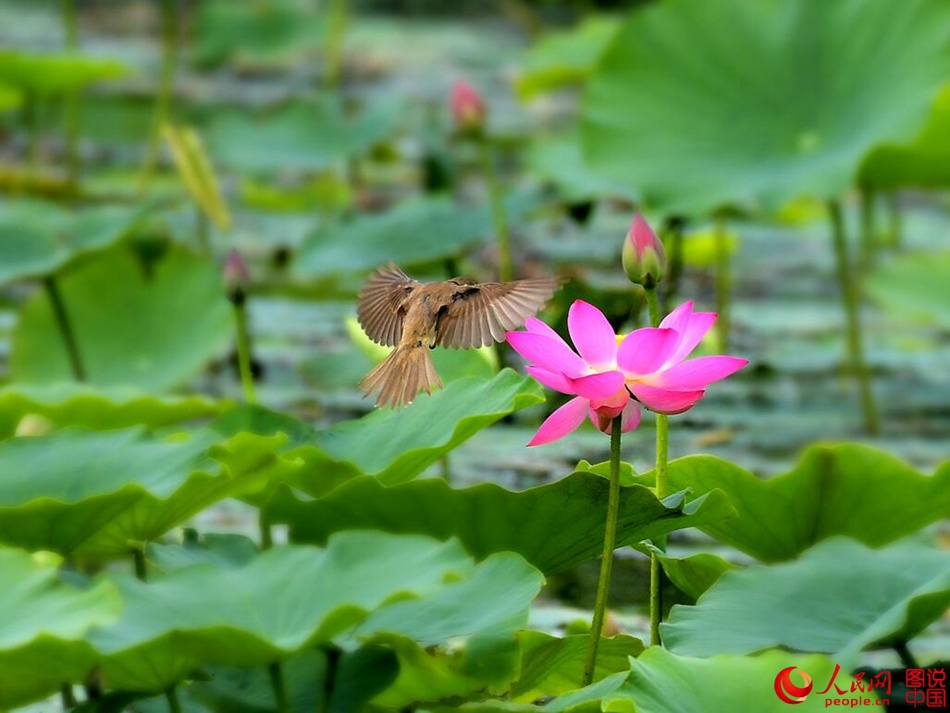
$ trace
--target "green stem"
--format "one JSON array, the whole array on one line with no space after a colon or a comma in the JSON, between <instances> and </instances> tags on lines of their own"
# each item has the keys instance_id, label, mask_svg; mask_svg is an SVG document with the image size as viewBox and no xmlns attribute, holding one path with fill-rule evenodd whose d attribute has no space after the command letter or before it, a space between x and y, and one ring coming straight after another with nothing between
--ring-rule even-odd
<instances>
[{"instance_id":1,"label":"green stem","mask_svg":"<svg viewBox=\"0 0 950 713\"><path fill-rule=\"evenodd\" d=\"M668 495L669 487L667 477L669 420L667 415L656 414L656 447L655 492L657 498L661 500ZM658 555L654 552L651 556L650 603L650 621L651 645L660 645L659 625L662 619L662 595L663 571ZM649 309L651 326L657 327L661 321L658 299L655 288L646 290L646 298ZM656 545L663 551L666 546L666 537L656 537Z\"/></svg>"},{"instance_id":2,"label":"green stem","mask_svg":"<svg viewBox=\"0 0 950 713\"><path fill-rule=\"evenodd\" d=\"M451 469L449 457L449 454L446 454L440 458L440 464L441 476L447 483L451 483Z\"/></svg>"},{"instance_id":3,"label":"green stem","mask_svg":"<svg viewBox=\"0 0 950 713\"><path fill-rule=\"evenodd\" d=\"M172 686L165 690L165 695L168 705L169 713L181 713L182 709L178 696L176 686Z\"/></svg>"},{"instance_id":4,"label":"green stem","mask_svg":"<svg viewBox=\"0 0 950 713\"><path fill-rule=\"evenodd\" d=\"M135 574L137 579L143 582L147 581L147 571L144 547L144 543L140 546L136 545L132 551Z\"/></svg>"},{"instance_id":5,"label":"green stem","mask_svg":"<svg viewBox=\"0 0 950 713\"><path fill-rule=\"evenodd\" d=\"M282 669L280 662L273 662L267 666L272 690L276 707L277 713L286 713L291 711Z\"/></svg>"},{"instance_id":6,"label":"green stem","mask_svg":"<svg viewBox=\"0 0 950 713\"><path fill-rule=\"evenodd\" d=\"M170 112L175 73L177 46L178 26L175 0L161 0L162 32L162 64L158 90L156 97L144 163L139 178L138 193L144 193L150 181L158 155L162 127L168 120Z\"/></svg>"},{"instance_id":7,"label":"green stem","mask_svg":"<svg viewBox=\"0 0 950 713\"><path fill-rule=\"evenodd\" d=\"M491 141L488 137L484 136L478 139L480 146L483 171L487 187L499 253L499 281L506 282L514 279L514 272L510 239L510 232L504 205L503 196L495 167Z\"/></svg>"},{"instance_id":8,"label":"green stem","mask_svg":"<svg viewBox=\"0 0 950 713\"><path fill-rule=\"evenodd\" d=\"M66 348L73 377L76 381L82 382L86 380L86 374L70 319L54 276L50 275L43 279L43 284L52 307L55 319Z\"/></svg>"},{"instance_id":9,"label":"green stem","mask_svg":"<svg viewBox=\"0 0 950 713\"><path fill-rule=\"evenodd\" d=\"M78 702L73 691L73 687L71 683L64 683L61 687L60 694L62 706L65 710L69 710L77 706Z\"/></svg>"},{"instance_id":10,"label":"green stem","mask_svg":"<svg viewBox=\"0 0 950 713\"><path fill-rule=\"evenodd\" d=\"M649 317L651 326L656 327L661 323L661 314L656 285L651 288L645 288L645 293Z\"/></svg>"},{"instance_id":11,"label":"green stem","mask_svg":"<svg viewBox=\"0 0 950 713\"><path fill-rule=\"evenodd\" d=\"M875 202L876 195L871 191L865 189L860 191L860 237L861 253L860 264L861 272L871 269L875 265L878 242L877 237Z\"/></svg>"},{"instance_id":12,"label":"green stem","mask_svg":"<svg viewBox=\"0 0 950 713\"><path fill-rule=\"evenodd\" d=\"M261 542L261 550L267 550L273 547L273 543L272 526L263 509L259 510L258 520Z\"/></svg>"},{"instance_id":13,"label":"green stem","mask_svg":"<svg viewBox=\"0 0 950 713\"><path fill-rule=\"evenodd\" d=\"M912 653L909 649L906 642L902 641L898 641L892 645L892 647L898 655L905 668L919 668L919 665Z\"/></svg>"},{"instance_id":14,"label":"green stem","mask_svg":"<svg viewBox=\"0 0 950 713\"><path fill-rule=\"evenodd\" d=\"M329 0L328 9L328 23L325 62L325 85L327 89L334 89L339 85L342 69L342 50L347 22L347 9L346 0Z\"/></svg>"},{"instance_id":15,"label":"green stem","mask_svg":"<svg viewBox=\"0 0 950 713\"><path fill-rule=\"evenodd\" d=\"M251 367L250 345L247 326L246 301L242 299L234 304L237 339L237 353L240 378L246 402L250 404L257 404L255 388Z\"/></svg>"},{"instance_id":16,"label":"green stem","mask_svg":"<svg viewBox=\"0 0 950 713\"><path fill-rule=\"evenodd\" d=\"M832 225L832 234L836 261L837 275L845 310L846 324L846 331L849 365L857 380L864 421L865 430L870 434L876 434L879 429L879 418L871 386L869 370L865 361L860 324L858 293L851 267L841 206L839 201L829 201L829 212Z\"/></svg>"},{"instance_id":17,"label":"green stem","mask_svg":"<svg viewBox=\"0 0 950 713\"><path fill-rule=\"evenodd\" d=\"M714 229L716 260L716 307L718 315L717 326L720 344L719 348L722 353L727 353L729 349L731 322L730 314L731 276L728 236L721 216L716 216Z\"/></svg>"},{"instance_id":18,"label":"green stem","mask_svg":"<svg viewBox=\"0 0 950 713\"><path fill-rule=\"evenodd\" d=\"M72 190L78 190L80 168L78 150L80 123L81 99L80 90L68 92L65 96L66 147L67 181ZM68 52L75 52L78 48L78 27L76 7L76 0L62 0L62 6L65 40L65 46Z\"/></svg>"},{"instance_id":19,"label":"green stem","mask_svg":"<svg viewBox=\"0 0 950 713\"><path fill-rule=\"evenodd\" d=\"M332 709L332 701L339 664L341 656L341 651L333 646L321 647L327 658L323 688L323 692L317 709L319 713L329 713Z\"/></svg>"},{"instance_id":20,"label":"green stem","mask_svg":"<svg viewBox=\"0 0 950 713\"><path fill-rule=\"evenodd\" d=\"M610 478L603 552L590 636L590 642L583 672L582 686L586 686L592 683L597 660L597 655L605 617L615 548L620 497L620 462L622 427L622 416L618 416L612 420L610 440Z\"/></svg>"}]
</instances>

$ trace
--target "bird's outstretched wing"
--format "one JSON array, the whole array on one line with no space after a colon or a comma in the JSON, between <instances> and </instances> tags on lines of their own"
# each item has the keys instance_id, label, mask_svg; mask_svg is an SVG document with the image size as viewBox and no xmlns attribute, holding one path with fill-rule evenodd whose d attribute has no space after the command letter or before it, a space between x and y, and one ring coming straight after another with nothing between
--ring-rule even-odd
<instances>
[{"instance_id":1,"label":"bird's outstretched wing","mask_svg":"<svg viewBox=\"0 0 950 713\"><path fill-rule=\"evenodd\" d=\"M522 326L527 318L536 314L552 296L559 284L557 278L534 278L504 283L458 284L451 302L440 316L437 327L437 344L452 348L471 348L487 346L496 341L504 340L506 331Z\"/></svg>"},{"instance_id":2,"label":"bird's outstretched wing","mask_svg":"<svg viewBox=\"0 0 950 713\"><path fill-rule=\"evenodd\" d=\"M407 298L420 283L410 278L395 264L391 264L376 271L366 283L360 293L358 305L358 320L365 332L374 342L386 346L393 346L397 344L402 333L404 319L407 309Z\"/></svg>"}]
</instances>

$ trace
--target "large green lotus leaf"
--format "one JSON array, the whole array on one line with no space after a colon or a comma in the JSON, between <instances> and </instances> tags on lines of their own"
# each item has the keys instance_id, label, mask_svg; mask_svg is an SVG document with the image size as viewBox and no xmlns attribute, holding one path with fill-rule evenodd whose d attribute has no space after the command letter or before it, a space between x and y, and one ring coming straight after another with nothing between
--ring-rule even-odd
<instances>
[{"instance_id":1,"label":"large green lotus leaf","mask_svg":"<svg viewBox=\"0 0 950 713\"><path fill-rule=\"evenodd\" d=\"M206 131L209 152L217 163L239 171L251 173L284 172L291 171L312 173L335 167L350 157L365 151L391 131L396 117L396 111L390 107L373 107L354 117L347 116L338 98L326 96L312 103L296 103L267 115L254 116L245 111L221 111L212 120Z\"/></svg>"},{"instance_id":2,"label":"large green lotus leaf","mask_svg":"<svg viewBox=\"0 0 950 713\"><path fill-rule=\"evenodd\" d=\"M602 703L604 710L617 710L624 700L634 701L636 713L735 713L739 711L753 711L757 713L787 713L791 707L775 694L775 678L780 671L792 666L798 669L792 679L797 682L802 672L807 672L814 683L814 692L792 708L797 712L814 712L826 710L826 696L817 695L832 677L835 663L827 657L819 655L803 656L773 650L757 657L717 656L706 660L678 656L658 646L649 649L632 662L632 671L622 686L604 697ZM833 698L865 700L876 698L873 694L864 692L850 693L848 676L840 674L836 681L849 692ZM844 700L843 706L850 706L852 701Z\"/></svg>"},{"instance_id":3,"label":"large green lotus leaf","mask_svg":"<svg viewBox=\"0 0 950 713\"><path fill-rule=\"evenodd\" d=\"M597 61L617 31L620 23L616 18L589 16L572 29L552 32L541 38L524 56L516 83L516 88L520 97L526 99L553 90L582 85L592 73Z\"/></svg>"},{"instance_id":4,"label":"large green lotus leaf","mask_svg":"<svg viewBox=\"0 0 950 713\"><path fill-rule=\"evenodd\" d=\"M560 638L536 631L524 631L519 636L522 646L521 674L511 688L510 699L519 702L530 702L542 697L559 696L575 690L582 676L591 637L584 635L574 635ZM629 659L640 655L644 650L644 644L638 639L623 634L601 640L593 680L598 681L612 674L630 669Z\"/></svg>"},{"instance_id":5,"label":"large green lotus leaf","mask_svg":"<svg viewBox=\"0 0 950 713\"><path fill-rule=\"evenodd\" d=\"M924 475L887 453L859 444L816 446L807 450L798 465L790 472L764 481L745 469L712 456L695 456L674 460L669 467L669 486L675 490L690 488L695 496L714 488L722 489L738 513L737 517L700 526L711 536L765 562L775 562L790 559L821 540L836 535L845 535L872 546L880 546L915 532L927 525L950 515L950 463L944 464L931 476ZM652 484L655 476L650 473L635 478L638 482Z\"/></svg>"},{"instance_id":6,"label":"large green lotus leaf","mask_svg":"<svg viewBox=\"0 0 950 713\"><path fill-rule=\"evenodd\" d=\"M37 55L11 51L0 51L0 83L12 86L37 96L49 96L77 90L87 85L104 80L117 78L127 73L124 65L112 60L102 60L75 54L45 55Z\"/></svg>"},{"instance_id":7,"label":"large green lotus leaf","mask_svg":"<svg viewBox=\"0 0 950 713\"><path fill-rule=\"evenodd\" d=\"M77 257L106 247L118 241L128 234L142 217L144 212L141 207L109 206L95 206L72 210L64 208L54 203L29 200L0 202L0 285L13 280L51 275Z\"/></svg>"},{"instance_id":8,"label":"large green lotus leaf","mask_svg":"<svg viewBox=\"0 0 950 713\"><path fill-rule=\"evenodd\" d=\"M270 0L266 2L235 3L231 0L209 0L197 6L196 21L196 42L192 50L194 62L203 67L216 66L228 60L235 60L242 65L280 65L291 60L294 54L313 47L321 41L323 29L320 17L313 11L311 5L297 0Z\"/></svg>"},{"instance_id":9,"label":"large green lotus leaf","mask_svg":"<svg viewBox=\"0 0 950 713\"><path fill-rule=\"evenodd\" d=\"M128 427L139 423L153 428L216 415L225 408L226 403L213 401L200 395L159 397L134 388L99 388L75 382L63 382L49 385L16 384L0 388L0 440L12 436L21 420L27 415L38 415L49 421L53 427L78 426L101 430Z\"/></svg>"},{"instance_id":10,"label":"large green lotus leaf","mask_svg":"<svg viewBox=\"0 0 950 713\"><path fill-rule=\"evenodd\" d=\"M509 551L490 556L483 561L469 579L445 587L426 600L401 601L372 613L355 631L355 636L368 640L376 632L386 632L385 643L394 644L400 659L401 670L393 691L382 697L386 705L400 708L418 701L437 701L449 696L464 696L486 688L495 695L506 691L517 674L520 656L516 632L527 627L529 606L540 591L544 578L521 557ZM429 656L427 663L406 655L408 647L397 645L393 637L400 636L414 644L418 656L450 641L462 633L467 635L466 645L461 651ZM453 684L448 691L444 685L448 680ZM409 696L410 682L416 684Z\"/></svg>"},{"instance_id":11,"label":"large green lotus leaf","mask_svg":"<svg viewBox=\"0 0 950 713\"><path fill-rule=\"evenodd\" d=\"M876 550L841 536L819 544L793 561L772 566L758 565L724 574L693 606L674 605L668 623L662 624L661 633L665 646L680 655L709 656L720 653L747 654L779 646L796 651L829 653L849 659L866 647L908 641L945 613L950 603L950 555L920 543L903 543Z\"/></svg>"},{"instance_id":12,"label":"large green lotus leaf","mask_svg":"<svg viewBox=\"0 0 950 713\"><path fill-rule=\"evenodd\" d=\"M481 242L492 233L492 220L488 206L459 205L448 196L409 198L383 214L359 216L344 224L328 224L320 227L310 234L295 257L293 267L295 274L302 278L329 278L340 272L358 272L372 269L391 261L405 266L456 255L464 249ZM509 216L522 214L534 201L519 192L508 201Z\"/></svg>"},{"instance_id":13,"label":"large green lotus leaf","mask_svg":"<svg viewBox=\"0 0 950 713\"><path fill-rule=\"evenodd\" d=\"M367 475L373 475L383 483L392 484L412 479L430 465L476 433L514 411L542 402L543 396L537 383L506 368L490 379L465 378L453 382L429 396L421 395L407 407L399 409L380 408L358 420L346 421L318 433L315 440L317 449L334 460L351 464Z\"/></svg>"},{"instance_id":14,"label":"large green lotus leaf","mask_svg":"<svg viewBox=\"0 0 950 713\"><path fill-rule=\"evenodd\" d=\"M695 601L719 579L723 573L733 568L732 564L719 556L709 553L700 553L682 558L673 558L658 553L660 562L665 574L674 585L686 595Z\"/></svg>"},{"instance_id":15,"label":"large green lotus leaf","mask_svg":"<svg viewBox=\"0 0 950 713\"><path fill-rule=\"evenodd\" d=\"M426 479L387 487L374 477L351 479L320 500L301 501L285 490L278 493L267 509L273 521L289 523L293 540L321 543L335 532L356 529L373 529L396 533L424 534L441 539L457 537L474 556L482 558L494 552L511 551L518 553L547 575L597 557L602 551L609 482L593 473L575 473L556 482L515 493L490 482L455 491L442 479ZM683 494L661 503L649 487L637 485L622 487L617 539L618 546L629 545L679 529L728 518L733 511L721 492L714 491L684 507Z\"/></svg>"},{"instance_id":16,"label":"large green lotus leaf","mask_svg":"<svg viewBox=\"0 0 950 713\"><path fill-rule=\"evenodd\" d=\"M224 350L233 331L233 317L223 289L218 268L209 260L180 248L171 251L147 273L131 252L119 247L65 272L58 281L89 382L97 386L129 385L156 391L171 389L194 375L210 359ZM14 332L10 365L14 379L36 383L72 379L67 356L46 292L38 292L24 306Z\"/></svg>"},{"instance_id":17,"label":"large green lotus leaf","mask_svg":"<svg viewBox=\"0 0 950 713\"><path fill-rule=\"evenodd\" d=\"M861 186L873 190L894 190L907 187L942 188L950 184L950 85L941 91L934 103L930 117L920 134L912 141L902 144L884 144L873 149L865 158L860 168L858 181Z\"/></svg>"},{"instance_id":18,"label":"large green lotus leaf","mask_svg":"<svg viewBox=\"0 0 950 713\"><path fill-rule=\"evenodd\" d=\"M579 136L574 132L566 135L540 139L532 143L528 156L528 168L538 177L555 185L562 196L569 202L579 202L598 199L609 196L616 196L633 200L637 198L636 193L627 186L617 180L606 177L592 170L584 160Z\"/></svg>"},{"instance_id":19,"label":"large green lotus leaf","mask_svg":"<svg viewBox=\"0 0 950 713\"><path fill-rule=\"evenodd\" d=\"M941 0L908 0L897 3L880 0L763 0L672 0L634 11L616 34L586 88L582 128L585 153L593 168L640 190L647 202L662 210L689 213L710 211L726 204L761 201L774 205L802 195L835 197L854 183L860 162L871 148L885 141L907 140L921 129L934 96L950 75L950 16Z\"/></svg>"},{"instance_id":20,"label":"large green lotus leaf","mask_svg":"<svg viewBox=\"0 0 950 713\"><path fill-rule=\"evenodd\" d=\"M208 565L177 570L148 585L123 574L112 576L123 597L123 616L115 625L95 631L89 639L100 654L103 675L109 686L137 690L162 690L202 665L261 666L334 639L353 639L353 627L359 626L358 639L369 640L388 627L398 628L400 635L429 643L435 635L447 639L498 631L505 626L525 626L529 601L540 590L541 575L515 554L506 553L476 566L457 542L442 543L419 537L398 537L376 532L349 532L332 537L325 551L300 545L270 549L239 569L217 569ZM427 600L440 612L455 607L455 615L431 623L415 611L426 608L418 600ZM487 599L485 593L509 590L519 594L502 601ZM387 607L398 607L406 616L405 621L385 615Z\"/></svg>"},{"instance_id":21,"label":"large green lotus leaf","mask_svg":"<svg viewBox=\"0 0 950 713\"><path fill-rule=\"evenodd\" d=\"M900 255L876 266L864 283L864 289L882 308L900 319L913 320L950 329L950 282L946 279L950 271L950 252L931 252Z\"/></svg>"},{"instance_id":22,"label":"large green lotus leaf","mask_svg":"<svg viewBox=\"0 0 950 713\"><path fill-rule=\"evenodd\" d=\"M86 557L108 557L130 552L134 544L153 540L218 500L256 486L270 477L278 478L291 464L274 454L283 438L241 434L227 441L209 430L189 436L157 441L140 428L122 430L97 432L69 429L41 437L14 438L0 443L0 542L35 550L47 550Z\"/></svg>"},{"instance_id":23,"label":"large green lotus leaf","mask_svg":"<svg viewBox=\"0 0 950 713\"><path fill-rule=\"evenodd\" d=\"M117 619L122 607L117 589L110 582L101 582L89 588L81 589L61 581L56 568L39 564L28 553L11 549L0 549L0 608L3 612L0 622L0 708L5 710L50 695L66 681L80 680L94 667L94 652L83 639L92 628L107 624Z\"/></svg>"}]
</instances>

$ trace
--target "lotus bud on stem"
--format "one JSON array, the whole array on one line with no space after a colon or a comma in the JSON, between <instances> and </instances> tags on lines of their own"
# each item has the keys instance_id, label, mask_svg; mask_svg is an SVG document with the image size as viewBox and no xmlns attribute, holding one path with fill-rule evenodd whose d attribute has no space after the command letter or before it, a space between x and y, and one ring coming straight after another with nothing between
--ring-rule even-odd
<instances>
[{"instance_id":1,"label":"lotus bud on stem","mask_svg":"<svg viewBox=\"0 0 950 713\"><path fill-rule=\"evenodd\" d=\"M667 276L668 266L662 243L657 237L644 218L638 213L634 218L623 245L622 260L625 273L631 281L644 287L652 327L659 327L661 320L661 312L657 290L658 283ZM661 500L667 495L668 486L666 477L668 454L668 415L657 413L656 418L656 497ZM659 645L659 627L662 611L661 593L662 589L662 568L658 555L655 551L651 554L650 601L651 645ZM665 550L665 537L658 537L655 544L660 551Z\"/></svg>"}]
</instances>

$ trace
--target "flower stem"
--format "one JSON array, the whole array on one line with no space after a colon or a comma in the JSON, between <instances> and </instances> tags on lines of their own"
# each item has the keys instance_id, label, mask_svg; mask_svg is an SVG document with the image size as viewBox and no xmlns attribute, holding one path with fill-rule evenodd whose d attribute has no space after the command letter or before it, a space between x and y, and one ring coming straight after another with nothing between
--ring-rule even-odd
<instances>
[{"instance_id":1,"label":"flower stem","mask_svg":"<svg viewBox=\"0 0 950 713\"><path fill-rule=\"evenodd\" d=\"M729 338L731 326L730 311L731 278L728 236L721 215L715 218L714 233L716 260L716 307L718 315L717 324L719 339L719 349L724 353L729 351Z\"/></svg>"},{"instance_id":2,"label":"flower stem","mask_svg":"<svg viewBox=\"0 0 950 713\"><path fill-rule=\"evenodd\" d=\"M655 492L657 498L661 500L668 494L667 470L668 454L668 436L669 422L667 414L656 414L656 447ZM662 617L662 594L663 572L658 555L654 551L651 555L650 602L650 621L651 645L660 645L659 627ZM655 288L646 290L646 298L649 309L651 326L658 327L661 321L659 302ZM655 545L663 551L666 546L666 538L662 536L656 539Z\"/></svg>"},{"instance_id":3,"label":"flower stem","mask_svg":"<svg viewBox=\"0 0 950 713\"><path fill-rule=\"evenodd\" d=\"M610 443L610 479L603 551L590 636L590 643L583 673L582 686L592 684L597 659L597 655L605 617L615 548L620 496L620 461L622 426L622 416L618 416L612 420Z\"/></svg>"},{"instance_id":4,"label":"flower stem","mask_svg":"<svg viewBox=\"0 0 950 713\"><path fill-rule=\"evenodd\" d=\"M482 137L478 140L480 145L483 171L488 191L497 242L499 257L499 281L506 282L514 279L514 274L509 227L505 210L502 192L495 167L491 141L488 137Z\"/></svg>"},{"instance_id":5,"label":"flower stem","mask_svg":"<svg viewBox=\"0 0 950 713\"><path fill-rule=\"evenodd\" d=\"M255 388L251 366L250 347L247 326L246 301L242 299L235 302L234 307L237 337L237 353L240 378L246 403L251 404L257 404Z\"/></svg>"},{"instance_id":6,"label":"flower stem","mask_svg":"<svg viewBox=\"0 0 950 713\"><path fill-rule=\"evenodd\" d=\"M55 277L50 275L43 279L43 284L52 308L56 322L66 348L71 370L75 380L81 382L86 381L86 373L72 326Z\"/></svg>"},{"instance_id":7,"label":"flower stem","mask_svg":"<svg viewBox=\"0 0 950 713\"><path fill-rule=\"evenodd\" d=\"M178 30L178 21L176 9L176 0L161 0L162 54L162 64L158 90L155 101L145 158L139 177L138 191L144 193L150 181L158 155L162 126L169 118L176 65Z\"/></svg>"},{"instance_id":8,"label":"flower stem","mask_svg":"<svg viewBox=\"0 0 950 713\"><path fill-rule=\"evenodd\" d=\"M859 311L858 294L849 259L847 242L841 206L838 201L833 200L828 204L831 223L838 279L845 310L847 344L850 367L858 382L859 395L864 419L865 430L872 435L879 431L879 418L870 381L870 373L864 357Z\"/></svg>"}]
</instances>

